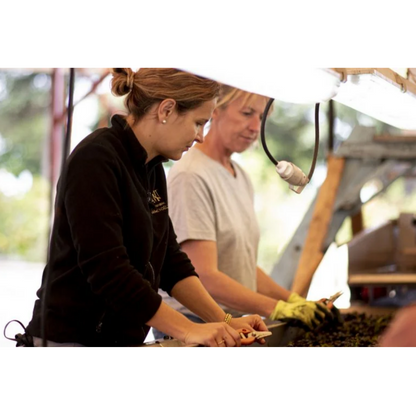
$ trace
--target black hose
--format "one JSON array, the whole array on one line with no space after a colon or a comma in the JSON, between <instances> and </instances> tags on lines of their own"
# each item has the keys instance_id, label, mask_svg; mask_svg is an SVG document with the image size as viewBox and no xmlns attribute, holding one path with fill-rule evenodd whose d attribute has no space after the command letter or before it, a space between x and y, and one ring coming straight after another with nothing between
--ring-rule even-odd
<instances>
[{"instance_id":1,"label":"black hose","mask_svg":"<svg viewBox=\"0 0 416 416\"><path fill-rule=\"evenodd\" d=\"M65 164L70 152L72 125L73 106L74 96L75 72L75 68L70 68L69 89L68 95L69 95L68 99L67 122L66 136L65 137L62 154L61 170L61 174L62 174Z\"/></svg>"},{"instance_id":2,"label":"black hose","mask_svg":"<svg viewBox=\"0 0 416 416\"><path fill-rule=\"evenodd\" d=\"M315 109L315 141L314 152L311 167L308 176L309 181L310 181L314 172L318 154L319 146L319 108L320 104L316 102Z\"/></svg>"},{"instance_id":3,"label":"black hose","mask_svg":"<svg viewBox=\"0 0 416 416\"><path fill-rule=\"evenodd\" d=\"M315 141L314 152L310 171L308 177L309 181L311 179L314 172L319 148L319 108L320 104L316 102L315 109ZM270 108L274 100L272 97L268 102L265 108L261 124L261 141L265 152L274 165L277 166L278 162L271 154L267 147L266 143L265 134L265 127L268 114Z\"/></svg>"},{"instance_id":4,"label":"black hose","mask_svg":"<svg viewBox=\"0 0 416 416\"><path fill-rule=\"evenodd\" d=\"M270 108L275 99L271 98L268 102L265 108L261 124L261 141L265 152L274 165L277 166L278 163L271 154L268 149L266 144L265 135L265 127L268 114Z\"/></svg>"}]
</instances>

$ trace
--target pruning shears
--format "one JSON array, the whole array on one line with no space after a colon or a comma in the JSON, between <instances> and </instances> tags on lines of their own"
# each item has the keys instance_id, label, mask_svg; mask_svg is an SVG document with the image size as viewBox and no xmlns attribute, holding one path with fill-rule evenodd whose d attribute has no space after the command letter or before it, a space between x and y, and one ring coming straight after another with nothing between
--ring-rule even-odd
<instances>
[{"instance_id":1,"label":"pruning shears","mask_svg":"<svg viewBox=\"0 0 416 416\"><path fill-rule=\"evenodd\" d=\"M258 342L262 339L273 334L269 331L251 331L247 329L242 329L238 331L240 335L241 341L241 345L250 345L256 341Z\"/></svg>"},{"instance_id":2,"label":"pruning shears","mask_svg":"<svg viewBox=\"0 0 416 416\"><path fill-rule=\"evenodd\" d=\"M342 291L339 291L335 293L335 294L328 298L322 298L319 302L323 303L326 306L330 309L332 308L333 304L343 293Z\"/></svg>"}]
</instances>

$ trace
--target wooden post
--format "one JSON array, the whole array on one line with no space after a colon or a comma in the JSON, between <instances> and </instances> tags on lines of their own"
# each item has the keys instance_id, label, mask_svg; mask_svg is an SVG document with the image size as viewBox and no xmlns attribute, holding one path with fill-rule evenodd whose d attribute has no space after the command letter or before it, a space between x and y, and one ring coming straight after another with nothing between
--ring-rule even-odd
<instances>
[{"instance_id":1,"label":"wooden post","mask_svg":"<svg viewBox=\"0 0 416 416\"><path fill-rule=\"evenodd\" d=\"M345 158L340 158L330 155L328 159L327 177L320 189L317 198L305 243L300 259L298 267L293 281L292 290L302 296L306 297L314 274L324 255L323 246L333 214L333 208L342 175L345 162Z\"/></svg>"},{"instance_id":2,"label":"wooden post","mask_svg":"<svg viewBox=\"0 0 416 416\"><path fill-rule=\"evenodd\" d=\"M351 216L351 221L352 235L354 236L356 235L364 229L363 220L362 210L360 207L360 209L356 214Z\"/></svg>"}]
</instances>

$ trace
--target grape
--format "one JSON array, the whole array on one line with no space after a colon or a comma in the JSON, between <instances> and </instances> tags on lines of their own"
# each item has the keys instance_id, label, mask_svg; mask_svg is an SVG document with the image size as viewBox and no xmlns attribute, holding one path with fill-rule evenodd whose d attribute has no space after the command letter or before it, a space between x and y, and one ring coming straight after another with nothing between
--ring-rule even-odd
<instances>
[{"instance_id":1,"label":"grape","mask_svg":"<svg viewBox=\"0 0 416 416\"><path fill-rule=\"evenodd\" d=\"M302 331L301 335L286 346L290 347L372 347L377 346L379 337L387 327L393 318L393 314L378 316L374 316L363 313L354 312L340 315L344 321L336 326L321 326L314 331L306 332Z\"/></svg>"}]
</instances>

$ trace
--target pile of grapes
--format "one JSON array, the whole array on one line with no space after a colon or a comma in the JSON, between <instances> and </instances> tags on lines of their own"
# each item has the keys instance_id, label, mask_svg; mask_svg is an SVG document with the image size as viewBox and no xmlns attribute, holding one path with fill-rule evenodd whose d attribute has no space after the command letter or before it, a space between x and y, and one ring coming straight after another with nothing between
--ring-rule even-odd
<instances>
[{"instance_id":1,"label":"pile of grapes","mask_svg":"<svg viewBox=\"0 0 416 416\"><path fill-rule=\"evenodd\" d=\"M364 313L359 313L355 312L341 315L343 322L334 327L321 328L314 332L312 331L305 333L287 345L289 347L372 347L377 346L379 337L384 331L392 319L393 315L373 316L368 316Z\"/></svg>"}]
</instances>

